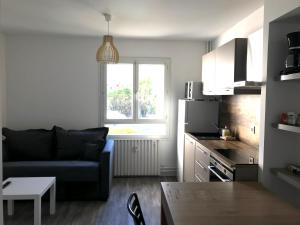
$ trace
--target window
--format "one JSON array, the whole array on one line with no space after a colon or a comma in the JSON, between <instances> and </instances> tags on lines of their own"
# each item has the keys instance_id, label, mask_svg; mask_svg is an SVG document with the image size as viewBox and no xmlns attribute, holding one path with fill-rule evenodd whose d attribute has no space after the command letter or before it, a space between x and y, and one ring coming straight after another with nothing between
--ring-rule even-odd
<instances>
[{"instance_id":1,"label":"window","mask_svg":"<svg viewBox=\"0 0 300 225\"><path fill-rule=\"evenodd\" d=\"M126 59L128 60L123 60L118 64L107 64L104 69L104 99L105 105L104 120L105 126L110 127L110 135L138 135L159 136L163 136L167 134L167 107L168 103L167 92L168 77L167 75L169 61L165 59L157 59L153 60L141 59Z\"/></svg>"}]
</instances>

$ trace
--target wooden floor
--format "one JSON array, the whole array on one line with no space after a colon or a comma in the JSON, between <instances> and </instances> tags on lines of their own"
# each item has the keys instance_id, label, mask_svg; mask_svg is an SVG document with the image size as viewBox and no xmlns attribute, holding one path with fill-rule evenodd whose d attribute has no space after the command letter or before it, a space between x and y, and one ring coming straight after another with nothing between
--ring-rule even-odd
<instances>
[{"instance_id":1,"label":"wooden floor","mask_svg":"<svg viewBox=\"0 0 300 225\"><path fill-rule=\"evenodd\" d=\"M113 185L110 197L107 202L95 201L87 201L57 202L56 214L52 216L49 215L49 202L43 202L42 209L42 225L133 225L133 222L127 211L126 205L129 194L133 192L137 192L140 198L141 205L147 225L160 225L160 181L175 181L175 178L158 178L152 177L150 178L114 178ZM15 214L11 217L7 216L7 210L5 206L5 225L33 225L33 202L21 202L15 201Z\"/></svg>"}]
</instances>

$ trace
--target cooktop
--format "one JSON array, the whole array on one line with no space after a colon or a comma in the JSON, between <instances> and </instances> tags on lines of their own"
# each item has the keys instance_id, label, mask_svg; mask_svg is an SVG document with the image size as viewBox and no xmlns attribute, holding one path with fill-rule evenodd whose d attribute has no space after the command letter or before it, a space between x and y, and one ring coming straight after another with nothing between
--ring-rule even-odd
<instances>
[{"instance_id":1,"label":"cooktop","mask_svg":"<svg viewBox=\"0 0 300 225\"><path fill-rule=\"evenodd\" d=\"M230 149L215 149L218 153L234 162L234 163L239 164L254 164L250 162L249 161L249 155L247 154L243 154L243 152L238 150Z\"/></svg>"}]
</instances>

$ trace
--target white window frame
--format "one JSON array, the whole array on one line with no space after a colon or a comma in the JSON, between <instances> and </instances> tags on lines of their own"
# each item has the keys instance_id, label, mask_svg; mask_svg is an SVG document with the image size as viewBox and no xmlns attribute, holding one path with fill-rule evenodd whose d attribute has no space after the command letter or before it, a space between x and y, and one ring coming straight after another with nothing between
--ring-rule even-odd
<instances>
[{"instance_id":1,"label":"white window frame","mask_svg":"<svg viewBox=\"0 0 300 225\"><path fill-rule=\"evenodd\" d=\"M100 125L102 126L105 124L166 124L166 134L157 136L155 135L145 135L141 134L129 135L113 135L109 136L117 138L120 137L124 138L133 139L137 137L142 138L155 138L164 139L169 137L169 129L170 97L169 92L171 76L170 70L171 62L170 58L151 58L139 57L135 58L131 57L121 57L119 63L129 63L134 65L133 80L133 94L134 92L133 101L133 119L107 119L107 95L107 68L106 64L100 64L100 86L101 90L100 97ZM164 119L138 119L138 101L137 97L138 87L138 64L165 64L165 86L164 101L165 105L164 114Z\"/></svg>"}]
</instances>

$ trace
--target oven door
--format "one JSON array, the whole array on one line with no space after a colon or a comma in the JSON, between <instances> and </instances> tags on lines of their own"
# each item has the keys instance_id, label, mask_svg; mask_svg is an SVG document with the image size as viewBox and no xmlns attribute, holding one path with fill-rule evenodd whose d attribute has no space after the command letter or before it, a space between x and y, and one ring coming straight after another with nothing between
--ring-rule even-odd
<instances>
[{"instance_id":1,"label":"oven door","mask_svg":"<svg viewBox=\"0 0 300 225\"><path fill-rule=\"evenodd\" d=\"M223 173L216 167L211 164L208 168L210 172L210 182L231 182L232 180L227 176Z\"/></svg>"}]
</instances>

